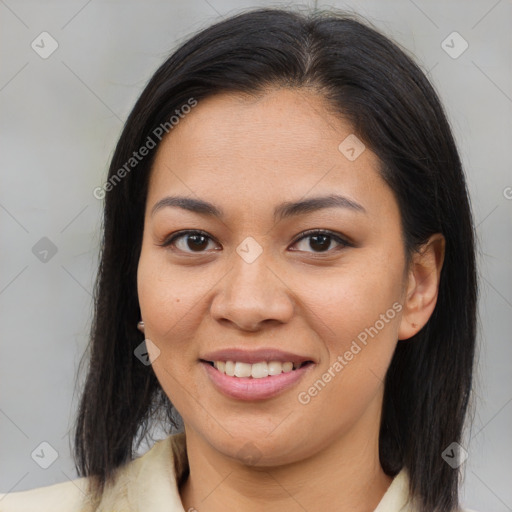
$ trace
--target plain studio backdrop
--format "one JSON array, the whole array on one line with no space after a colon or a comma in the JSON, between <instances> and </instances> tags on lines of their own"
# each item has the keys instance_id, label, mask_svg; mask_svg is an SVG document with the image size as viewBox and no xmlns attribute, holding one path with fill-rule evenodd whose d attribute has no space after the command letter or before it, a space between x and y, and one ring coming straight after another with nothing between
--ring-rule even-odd
<instances>
[{"instance_id":1,"label":"plain studio backdrop","mask_svg":"<svg viewBox=\"0 0 512 512\"><path fill-rule=\"evenodd\" d=\"M95 198L92 191L104 183L109 161L126 117L150 76L177 45L192 33L240 10L260 6L288 6L282 3L224 0L150 1L102 0L45 1L0 0L0 106L1 110L0 267L1 348L0 367L0 492L23 490L77 478L71 456L70 428L77 404L75 384L78 363L86 346L92 310L91 295L99 248L102 201ZM447 1L407 0L363 0L346 2L317 3L316 7L335 7L358 12L413 54L434 84L447 111L466 170L477 230L479 274L481 286L478 372L475 387L475 422L463 446L467 453L462 499L465 506L482 511L512 511L512 264L512 159L510 150L512 127L512 4L510 0Z\"/></svg>"}]
</instances>

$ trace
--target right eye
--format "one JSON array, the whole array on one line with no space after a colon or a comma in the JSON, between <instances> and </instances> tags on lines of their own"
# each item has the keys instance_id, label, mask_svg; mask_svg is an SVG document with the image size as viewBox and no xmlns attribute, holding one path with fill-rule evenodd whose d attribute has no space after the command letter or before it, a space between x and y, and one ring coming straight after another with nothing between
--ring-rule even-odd
<instances>
[{"instance_id":1,"label":"right eye","mask_svg":"<svg viewBox=\"0 0 512 512\"><path fill-rule=\"evenodd\" d=\"M171 247L171 249L191 254L196 253L201 253L205 252L204 249L208 247L208 241L214 241L206 232L195 230L186 230L184 231L180 231L171 235L170 237L166 238L164 242L158 245L165 247Z\"/></svg>"}]
</instances>

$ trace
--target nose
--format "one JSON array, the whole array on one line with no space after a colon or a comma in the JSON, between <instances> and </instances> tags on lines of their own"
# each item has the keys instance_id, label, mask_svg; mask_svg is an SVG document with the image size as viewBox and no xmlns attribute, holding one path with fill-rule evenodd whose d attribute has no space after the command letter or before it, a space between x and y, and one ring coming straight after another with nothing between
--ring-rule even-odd
<instances>
[{"instance_id":1,"label":"nose","mask_svg":"<svg viewBox=\"0 0 512 512\"><path fill-rule=\"evenodd\" d=\"M218 284L218 289L212 302L210 310L213 318L220 322L231 325L246 331L256 331L262 328L263 324L277 323L288 323L294 314L294 302L292 298L293 293L289 286L276 271L269 267L267 259L261 255L251 263L246 262L236 252L233 257L234 261L232 268Z\"/></svg>"}]
</instances>

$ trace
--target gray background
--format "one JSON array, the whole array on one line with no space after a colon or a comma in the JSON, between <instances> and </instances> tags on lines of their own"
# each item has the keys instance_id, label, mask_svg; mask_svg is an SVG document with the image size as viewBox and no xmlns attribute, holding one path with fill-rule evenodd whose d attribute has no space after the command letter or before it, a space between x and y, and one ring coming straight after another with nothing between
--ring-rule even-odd
<instances>
[{"instance_id":1,"label":"gray background","mask_svg":"<svg viewBox=\"0 0 512 512\"><path fill-rule=\"evenodd\" d=\"M287 3L219 0L157 1L41 1L0 0L0 106L1 110L0 267L1 349L0 366L1 392L0 415L0 492L18 491L75 478L69 434L78 396L75 384L78 364L86 346L91 312L91 294L99 247L102 203L91 192L105 180L108 163L126 117L149 77L173 48L190 34L217 20L245 8ZM366 0L328 4L359 12L414 54L437 88L446 107L466 168L479 240L479 270L481 279L480 326L479 340L481 345L475 396L475 420L464 446L469 453L463 485L463 503L482 512L512 510L512 346L510 333L512 329L512 176L511 169L512 51L512 4L510 0L448 1L407 0L391 1ZM59 43L56 51L44 60L30 45L45 30ZM441 44L455 30L468 42L469 48L456 59L446 53ZM447 39L452 53L461 50L462 39ZM48 442L59 455L47 470L38 465L51 462L52 449L41 443ZM50 246L46 236L58 251L53 255Z\"/></svg>"}]
</instances>

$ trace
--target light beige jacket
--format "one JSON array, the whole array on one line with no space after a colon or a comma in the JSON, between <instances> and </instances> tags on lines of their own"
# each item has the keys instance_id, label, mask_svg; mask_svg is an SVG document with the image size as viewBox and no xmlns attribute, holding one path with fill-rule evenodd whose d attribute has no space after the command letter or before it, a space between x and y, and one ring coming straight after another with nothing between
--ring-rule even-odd
<instances>
[{"instance_id":1,"label":"light beige jacket","mask_svg":"<svg viewBox=\"0 0 512 512\"><path fill-rule=\"evenodd\" d=\"M120 468L114 485L106 488L100 506L94 510L86 498L87 477L30 490L0 494L0 512L94 512L177 512L185 512L180 497L178 487L179 478L188 468L184 433L174 434L163 440L157 442L149 451ZM374 512L415 512L414 508L408 503L408 475L404 469L394 479Z\"/></svg>"}]
</instances>

